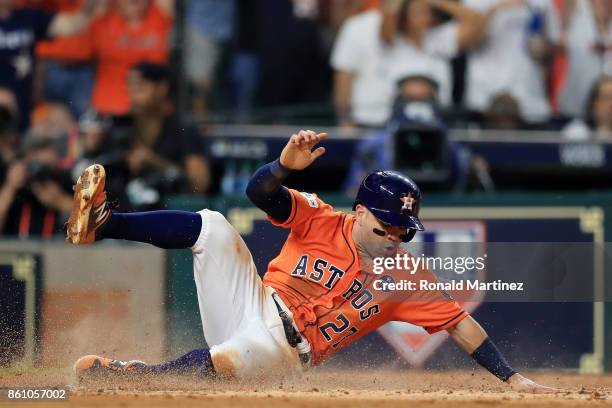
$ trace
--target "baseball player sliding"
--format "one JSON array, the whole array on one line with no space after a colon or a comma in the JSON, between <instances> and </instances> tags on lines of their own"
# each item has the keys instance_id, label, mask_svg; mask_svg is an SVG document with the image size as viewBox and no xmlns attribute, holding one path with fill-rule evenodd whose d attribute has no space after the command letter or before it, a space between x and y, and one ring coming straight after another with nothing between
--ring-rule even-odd
<instances>
[{"instance_id":1,"label":"baseball player sliding","mask_svg":"<svg viewBox=\"0 0 612 408\"><path fill-rule=\"evenodd\" d=\"M105 238L145 242L161 248L191 248L194 260L194 275L205 339L210 348L194 350L173 361L154 365L135 360L123 361L92 355L81 357L73 366L79 378L95 374L127 375L192 374L207 377L245 379L297 373L322 362L334 352L390 321L403 321L421 326L431 334L445 329L455 342L478 363L515 390L547 393L553 389L535 383L513 370L480 325L454 301L442 292L432 291L405 293L375 290L373 282L382 277L371 272L373 260L378 257L392 257L402 252L401 243L410 241L416 232L424 229L418 217L422 193L412 180L396 172L382 171L372 173L363 180L354 204L354 214L338 212L315 195L296 191L281 185L290 172L303 170L325 153L325 147L314 147L328 136L324 133L301 131L291 136L279 159L258 169L249 182L246 194L256 206L266 212L271 223L291 230L279 255L270 262L263 280L259 277L249 250L240 236L220 213L205 209L196 213L177 211L159 211L126 214L111 211L105 192L105 169L97 164L85 169L75 186L74 205L67 227L67 240L76 245L90 244ZM416 277L435 280L431 271L419 270ZM391 270L384 279L400 280Z\"/></svg>"}]
</instances>

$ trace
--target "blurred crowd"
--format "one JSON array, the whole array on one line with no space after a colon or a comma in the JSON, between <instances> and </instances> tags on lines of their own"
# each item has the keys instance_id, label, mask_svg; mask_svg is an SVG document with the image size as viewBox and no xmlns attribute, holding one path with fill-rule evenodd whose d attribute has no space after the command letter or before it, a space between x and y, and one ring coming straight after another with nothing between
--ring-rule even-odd
<instances>
[{"instance_id":1,"label":"blurred crowd","mask_svg":"<svg viewBox=\"0 0 612 408\"><path fill-rule=\"evenodd\" d=\"M332 50L331 63L334 70L334 101L339 124L347 126L381 126L389 119L398 90L397 83L404 77L423 74L438 84L438 102L447 113L454 126L467 125L490 129L543 129L560 130L573 119L571 137L589 137L575 131L580 125L596 130L601 137L608 134L611 111L603 106L596 112L607 77L612 72L610 48L612 44L612 2L604 0L427 0L423 1L381 0L378 8L358 14L348 19L342 27Z\"/></svg>"},{"instance_id":2,"label":"blurred crowd","mask_svg":"<svg viewBox=\"0 0 612 408\"><path fill-rule=\"evenodd\" d=\"M612 139L612 2L608 0L183 0L0 0L0 235L54 235L70 211L71 183L83 168L94 161L102 163L110 170L109 193L129 208L147 208L168 193L208 193L211 170L199 124L220 118L233 122L267 121L277 124L288 117L347 128L375 128L373 136L359 148L346 184L348 191L369 167L387 165L392 161L381 147L389 141L390 125L409 115L429 122L431 131L449 127L554 130L570 140ZM482 184L487 185L486 162L453 145L449 146L451 166L459 173L475 173ZM366 164L362 157L376 158Z\"/></svg>"},{"instance_id":3,"label":"blurred crowd","mask_svg":"<svg viewBox=\"0 0 612 408\"><path fill-rule=\"evenodd\" d=\"M175 3L171 0L131 0L101 1L97 0L17 1L1 0L0 6L0 231L3 235L51 237L59 232L71 208L72 184L82 169L93 162L105 164L111 176L107 189L110 195L121 200L124 209L136 208L141 209L158 203L164 194L185 192L205 193L209 185L209 167L199 128L178 114L172 95L174 73L170 63L170 42L174 24Z\"/></svg>"}]
</instances>

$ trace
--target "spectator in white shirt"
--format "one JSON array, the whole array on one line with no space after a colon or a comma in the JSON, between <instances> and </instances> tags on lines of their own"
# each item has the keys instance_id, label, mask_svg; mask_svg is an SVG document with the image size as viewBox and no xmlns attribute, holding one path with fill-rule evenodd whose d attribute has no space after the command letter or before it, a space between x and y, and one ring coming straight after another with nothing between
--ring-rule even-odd
<instances>
[{"instance_id":1,"label":"spectator in white shirt","mask_svg":"<svg viewBox=\"0 0 612 408\"><path fill-rule=\"evenodd\" d=\"M568 60L568 70L560 101L560 112L566 115L576 117L581 116L583 108L587 102L590 90L601 75L612 75L612 2L608 0L566 0L564 10L565 43Z\"/></svg>"},{"instance_id":2,"label":"spectator in white shirt","mask_svg":"<svg viewBox=\"0 0 612 408\"><path fill-rule=\"evenodd\" d=\"M483 112L491 103L494 96L508 92L518 101L522 116L529 122L544 122L549 118L550 110L546 86L546 67L560 38L560 25L558 15L553 2L549 0L463 0L464 4L485 13L489 18L487 37L480 46L469 53L466 83L466 96L468 108L477 112Z\"/></svg>"},{"instance_id":3,"label":"spectator in white shirt","mask_svg":"<svg viewBox=\"0 0 612 408\"><path fill-rule=\"evenodd\" d=\"M452 83L448 60L456 55L458 51L477 44L482 37L486 23L484 16L452 0L385 0L381 9L364 12L347 20L339 34L332 53L331 64L335 71L334 101L339 124L344 127L356 125L374 127L382 126L390 115L395 90L394 86L398 79L407 75L429 74L440 86L440 98L443 105L450 103ZM435 26L434 11L450 14L454 21Z\"/></svg>"}]
</instances>

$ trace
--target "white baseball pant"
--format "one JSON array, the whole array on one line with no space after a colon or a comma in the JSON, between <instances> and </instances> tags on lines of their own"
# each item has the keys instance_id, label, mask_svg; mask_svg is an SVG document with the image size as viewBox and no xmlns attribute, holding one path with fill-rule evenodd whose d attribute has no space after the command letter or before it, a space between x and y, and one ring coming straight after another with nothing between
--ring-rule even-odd
<instances>
[{"instance_id":1,"label":"white baseball pant","mask_svg":"<svg viewBox=\"0 0 612 408\"><path fill-rule=\"evenodd\" d=\"M264 285L258 274L249 249L240 236L223 215L218 212L205 209L199 212L202 218L202 230L192 250L194 259L194 274L200 311L205 339L209 346L214 368L220 376L240 379L282 376L301 372L302 368L297 351L288 344L281 319L272 296L273 289Z\"/></svg>"}]
</instances>

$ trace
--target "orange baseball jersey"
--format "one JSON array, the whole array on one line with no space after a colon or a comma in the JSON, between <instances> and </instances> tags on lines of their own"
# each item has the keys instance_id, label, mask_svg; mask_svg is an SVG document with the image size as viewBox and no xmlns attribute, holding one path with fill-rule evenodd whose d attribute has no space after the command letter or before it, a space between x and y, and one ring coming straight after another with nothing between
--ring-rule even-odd
<instances>
[{"instance_id":1,"label":"orange baseball jersey","mask_svg":"<svg viewBox=\"0 0 612 408\"><path fill-rule=\"evenodd\" d=\"M453 326L469 315L443 291L383 291L374 283L381 278L385 281L407 279L434 281L435 277L430 270L418 270L413 276L405 271L386 271L381 275L368 271L369 267L361 265L352 234L356 216L337 211L314 195L290 189L292 201L292 209L289 218L282 223L268 217L274 225L292 229L279 255L269 263L267 271L263 279L264 284L274 288L293 314L296 325L312 346L313 364L317 364L333 353L366 334L391 321L402 321L421 326L431 334Z\"/></svg>"}]
</instances>

